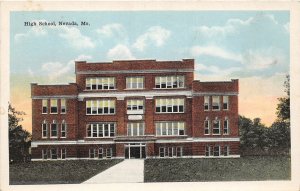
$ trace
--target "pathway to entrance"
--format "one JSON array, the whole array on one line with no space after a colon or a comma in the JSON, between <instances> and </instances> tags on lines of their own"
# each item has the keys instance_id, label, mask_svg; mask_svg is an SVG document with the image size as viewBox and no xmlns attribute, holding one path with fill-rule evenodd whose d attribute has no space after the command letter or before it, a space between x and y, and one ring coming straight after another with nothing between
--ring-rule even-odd
<instances>
[{"instance_id":1,"label":"pathway to entrance","mask_svg":"<svg viewBox=\"0 0 300 191\"><path fill-rule=\"evenodd\" d=\"M84 184L88 184L109 183L140 183L144 182L144 160L142 159L127 159L110 168L98 174L84 182L82 183Z\"/></svg>"}]
</instances>

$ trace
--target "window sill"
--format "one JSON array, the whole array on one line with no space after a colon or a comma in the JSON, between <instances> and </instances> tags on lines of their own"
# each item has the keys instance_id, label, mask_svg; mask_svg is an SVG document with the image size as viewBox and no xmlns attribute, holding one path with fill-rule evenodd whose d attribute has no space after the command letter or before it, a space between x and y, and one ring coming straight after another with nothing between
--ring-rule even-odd
<instances>
[{"instance_id":1,"label":"window sill","mask_svg":"<svg viewBox=\"0 0 300 191\"><path fill-rule=\"evenodd\" d=\"M57 113L48 113L51 114L59 114Z\"/></svg>"},{"instance_id":2,"label":"window sill","mask_svg":"<svg viewBox=\"0 0 300 191\"><path fill-rule=\"evenodd\" d=\"M102 115L106 116L111 115L116 115L116 113L112 114L85 114L88 116L104 116Z\"/></svg>"},{"instance_id":3,"label":"window sill","mask_svg":"<svg viewBox=\"0 0 300 191\"><path fill-rule=\"evenodd\" d=\"M145 90L145 88L129 88L131 89L127 88L123 90L126 90L124 91L133 90Z\"/></svg>"},{"instance_id":4,"label":"window sill","mask_svg":"<svg viewBox=\"0 0 300 191\"><path fill-rule=\"evenodd\" d=\"M118 89L93 89L89 90L87 89L82 90L85 91L89 92L94 91L115 91Z\"/></svg>"},{"instance_id":5,"label":"window sill","mask_svg":"<svg viewBox=\"0 0 300 191\"><path fill-rule=\"evenodd\" d=\"M155 112L155 114L185 114L185 112Z\"/></svg>"},{"instance_id":6,"label":"window sill","mask_svg":"<svg viewBox=\"0 0 300 191\"><path fill-rule=\"evenodd\" d=\"M185 89L186 89L186 87L183 87L179 88L153 88L151 89L158 90L177 90L180 89L178 90Z\"/></svg>"},{"instance_id":7,"label":"window sill","mask_svg":"<svg viewBox=\"0 0 300 191\"><path fill-rule=\"evenodd\" d=\"M115 136L113 137L83 137L86 139L108 139L115 138Z\"/></svg>"}]
</instances>

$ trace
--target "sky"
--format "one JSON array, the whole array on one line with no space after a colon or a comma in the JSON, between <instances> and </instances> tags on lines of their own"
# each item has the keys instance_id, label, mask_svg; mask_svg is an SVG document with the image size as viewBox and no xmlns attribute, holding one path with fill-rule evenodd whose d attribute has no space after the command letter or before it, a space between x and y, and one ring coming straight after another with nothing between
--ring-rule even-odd
<instances>
[{"instance_id":1,"label":"sky","mask_svg":"<svg viewBox=\"0 0 300 191\"><path fill-rule=\"evenodd\" d=\"M57 12L53 11L45 12L10 12L10 101L16 109L27 113L22 124L27 130L31 131L31 112L30 83L47 84L66 84L75 81L75 75L74 60L85 60L89 62L102 62L115 60L136 59L179 60L190 58L195 59L195 79L202 81L229 81L233 79L239 79L239 114L251 118L259 117L265 125L271 125L276 118L276 107L278 102L277 98L285 96L283 84L286 76L289 72L290 60L289 53L289 11L130 11L115 11ZM78 25L59 26L59 22L74 22ZM39 26L39 22L45 23L55 23L55 26ZM37 26L25 26L24 22L36 22ZM87 25L80 25L83 21Z\"/></svg>"}]
</instances>

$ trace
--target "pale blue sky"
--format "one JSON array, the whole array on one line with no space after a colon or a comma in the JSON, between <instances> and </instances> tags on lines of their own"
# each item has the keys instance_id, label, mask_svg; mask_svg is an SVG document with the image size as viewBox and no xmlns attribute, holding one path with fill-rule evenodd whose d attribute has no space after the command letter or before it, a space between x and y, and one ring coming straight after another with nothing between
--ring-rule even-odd
<instances>
[{"instance_id":1,"label":"pale blue sky","mask_svg":"<svg viewBox=\"0 0 300 191\"><path fill-rule=\"evenodd\" d=\"M195 58L195 78L204 81L227 80L234 78L240 79L240 111L248 115L261 116L268 112L273 114L265 117L273 119L275 115L276 103L270 106L260 105L254 106L253 100L257 100L257 91L263 102L268 102L271 98L275 103L278 97L284 95L282 84L286 75L289 71L289 37L289 11L133 11L129 12L123 11L105 11L99 12L95 11L83 12L42 12L12 12L10 26L11 63L10 67L11 75L11 85L29 88L30 82L45 83L66 83L75 81L74 68L74 60L86 60L90 62L99 62L124 59L180 60L184 58ZM27 21L56 21L57 27L28 27L23 24ZM76 21L79 26L58 26L59 21ZM81 20L88 22L90 26L80 26ZM246 110L249 105L253 105L252 112Z\"/></svg>"}]
</instances>

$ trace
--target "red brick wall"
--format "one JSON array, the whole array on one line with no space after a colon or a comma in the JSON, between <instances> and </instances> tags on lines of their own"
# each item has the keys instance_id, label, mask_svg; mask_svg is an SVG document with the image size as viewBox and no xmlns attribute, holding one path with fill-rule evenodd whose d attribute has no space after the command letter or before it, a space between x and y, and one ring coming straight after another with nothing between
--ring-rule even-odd
<instances>
[{"instance_id":1,"label":"red brick wall","mask_svg":"<svg viewBox=\"0 0 300 191\"><path fill-rule=\"evenodd\" d=\"M42 97L53 96L60 96L64 98L63 96L77 96L78 93L77 88L77 84L72 83L68 85L43 85L31 84L31 94L33 98L36 96L42 96L37 99L32 99L32 137L33 141L42 139L42 124L45 119L48 125L48 138L42 140L49 140L50 132L50 124L54 120L56 120L58 124L58 139L59 139L61 127L60 125L64 119L67 125L67 137L61 139L66 140L73 140L77 138L77 116L78 118L77 111L78 107L77 106L77 98L66 98L66 114L60 114L61 106L60 98L58 98L58 114L50 114L50 99L48 99L48 114L42 114Z\"/></svg>"},{"instance_id":2,"label":"red brick wall","mask_svg":"<svg viewBox=\"0 0 300 191\"><path fill-rule=\"evenodd\" d=\"M211 111L213 110L205 111L204 108L204 96L195 96L193 99L193 113L192 111L193 119L193 126L194 136L197 137L235 137L239 136L238 123L238 96L235 95L229 96L229 109L224 111L221 107L220 111ZM228 116L229 124L229 128L230 134L228 135L204 135L204 122L206 118L207 116L211 122L213 120L217 117L221 120L221 132L223 132L223 122L226 116L227 118ZM222 99L222 95L221 98L221 106L223 105ZM212 127L212 122L211 124L211 129ZM210 101L211 105L212 101Z\"/></svg>"},{"instance_id":3,"label":"red brick wall","mask_svg":"<svg viewBox=\"0 0 300 191\"><path fill-rule=\"evenodd\" d=\"M229 146L229 154L232 155L238 155L239 153L239 149L240 143L238 142L205 142L194 142L192 145L193 155L197 156L205 156L205 147L206 145L215 146L220 146L221 148L221 155L223 154L223 150L225 145Z\"/></svg>"}]
</instances>

